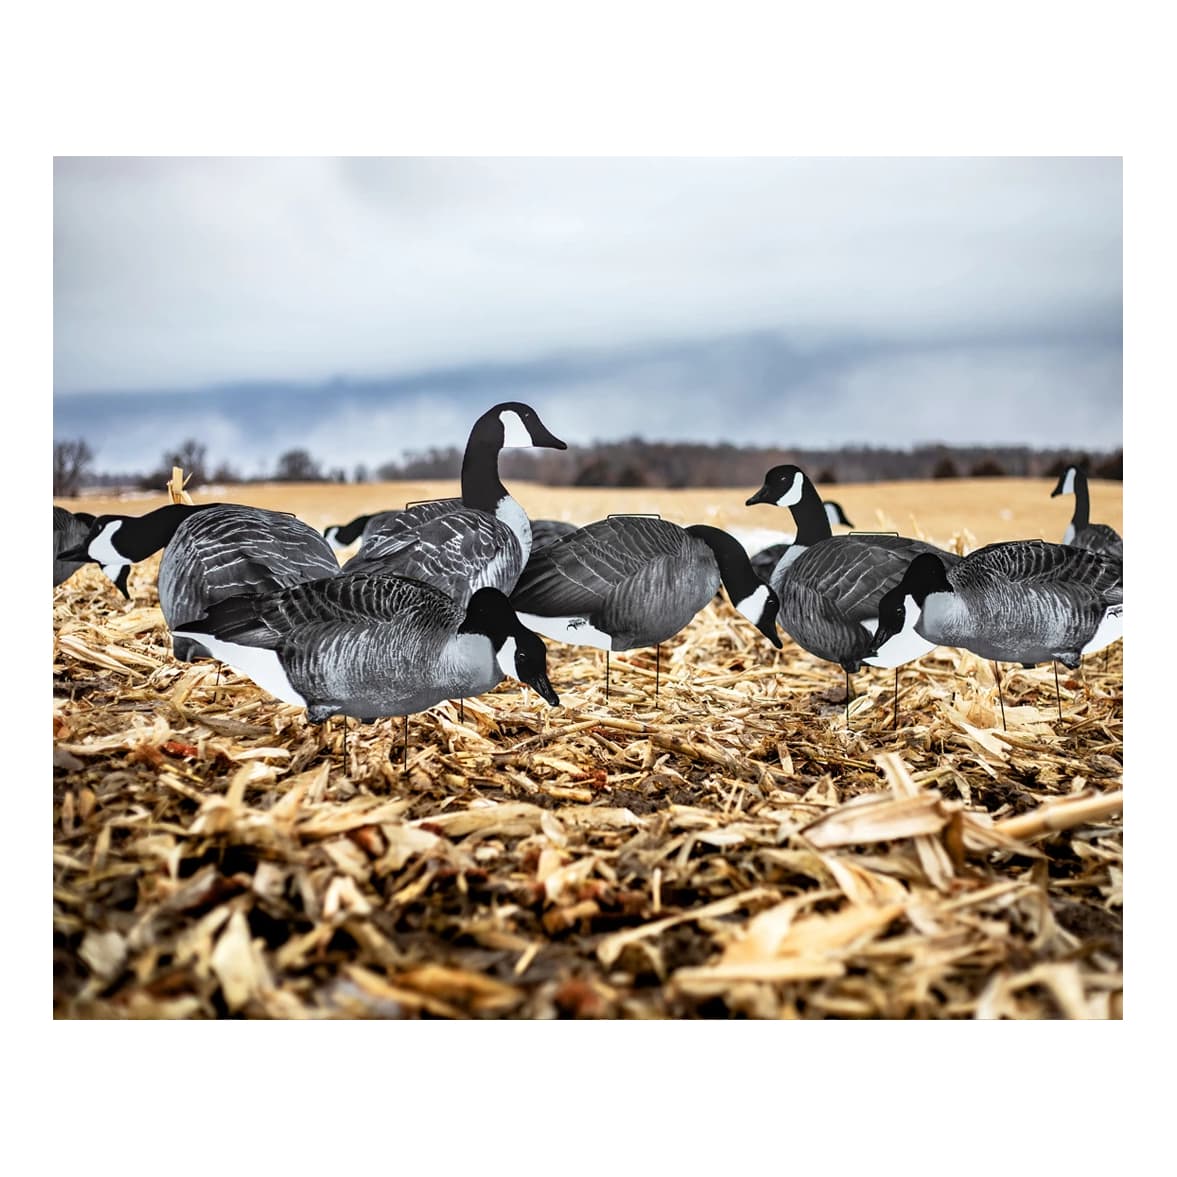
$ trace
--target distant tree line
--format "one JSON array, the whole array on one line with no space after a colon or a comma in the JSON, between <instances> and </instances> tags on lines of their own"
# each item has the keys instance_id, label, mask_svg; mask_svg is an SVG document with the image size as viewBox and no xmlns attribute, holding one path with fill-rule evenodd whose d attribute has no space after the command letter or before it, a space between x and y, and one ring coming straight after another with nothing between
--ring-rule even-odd
<instances>
[{"instance_id":1,"label":"distant tree line","mask_svg":"<svg viewBox=\"0 0 1177 1177\"><path fill-rule=\"evenodd\" d=\"M758 486L768 468L787 462L801 466L820 484L967 477L1057 477L1066 464L1080 464L1095 478L1122 480L1122 448L1108 454L1015 447L927 445L906 450L856 446L820 450L740 447L729 444L653 443L636 438L564 450L506 450L499 459L503 477L553 486L680 488L691 486ZM457 479L461 471L462 451L454 446L412 452L370 470L361 463L349 474L341 466L327 469L304 448L293 449L280 454L271 473L245 479L227 463L211 464L206 446L191 438L163 454L159 467L146 473L114 473L93 471L93 452L84 438L54 442L53 495L71 498L83 487L161 489L170 479L173 466L184 469L188 488L249 482L350 482Z\"/></svg>"}]
</instances>

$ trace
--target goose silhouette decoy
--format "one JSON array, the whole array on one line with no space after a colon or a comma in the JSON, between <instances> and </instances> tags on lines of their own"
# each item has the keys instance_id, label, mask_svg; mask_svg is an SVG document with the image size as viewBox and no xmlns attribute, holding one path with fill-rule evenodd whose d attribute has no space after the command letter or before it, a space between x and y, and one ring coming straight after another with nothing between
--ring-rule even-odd
<instances>
[{"instance_id":1,"label":"goose silhouette decoy","mask_svg":"<svg viewBox=\"0 0 1177 1177\"><path fill-rule=\"evenodd\" d=\"M766 583L770 580L772 571L791 545L791 541L771 544L751 556L751 562L756 575ZM832 532L832 526L843 525L851 528L855 525L846 517L841 505L834 501L824 500L823 505Z\"/></svg>"},{"instance_id":2,"label":"goose silhouette decoy","mask_svg":"<svg viewBox=\"0 0 1177 1177\"><path fill-rule=\"evenodd\" d=\"M786 464L770 469L760 490L749 498L746 504L769 503L790 508L796 525L796 537L770 574L769 582L781 602L777 621L799 646L820 658L839 664L849 676L864 664L895 669L934 648L935 643L909 633L895 634L890 642L876 643L879 603L886 591L900 579L916 555L931 551L950 565L960 557L920 540L884 534L834 535L817 491L807 476L796 465Z\"/></svg>"},{"instance_id":3,"label":"goose silhouette decoy","mask_svg":"<svg viewBox=\"0 0 1177 1177\"><path fill-rule=\"evenodd\" d=\"M76 548L84 541L96 516L82 512L71 512L65 508L53 505L53 563L54 587L60 585L88 562L88 558L62 558L62 553Z\"/></svg>"},{"instance_id":4,"label":"goose silhouette decoy","mask_svg":"<svg viewBox=\"0 0 1177 1177\"><path fill-rule=\"evenodd\" d=\"M1018 662L1028 667L1050 661L1077 668L1083 655L1103 648L1122 635L1123 589L1122 561L1113 556L1035 539L990 544L947 566L934 554L926 553L914 558L897 584L881 599L876 643L884 644L903 632L913 632L933 643L967 649L994 662Z\"/></svg>"},{"instance_id":5,"label":"goose silhouette decoy","mask_svg":"<svg viewBox=\"0 0 1177 1177\"><path fill-rule=\"evenodd\" d=\"M1123 558L1123 541L1119 534L1108 525L1093 523L1089 521L1090 505L1087 475L1079 466L1071 465L1064 470L1051 494L1051 498L1066 494L1075 494L1075 505L1073 515L1062 539L1063 544Z\"/></svg>"},{"instance_id":6,"label":"goose silhouette decoy","mask_svg":"<svg viewBox=\"0 0 1177 1177\"><path fill-rule=\"evenodd\" d=\"M497 467L499 452L508 446L537 446L565 450L566 444L549 432L532 407L518 402L505 402L492 407L474 424L465 450L461 476L462 493L460 506L439 512L437 503L421 504L393 514L397 517L375 528L369 520L361 550L346 566L346 575L378 573L411 577L435 586L463 605L479 587L493 587L509 594L528 559L532 544L530 520L499 479Z\"/></svg>"},{"instance_id":7,"label":"goose silhouette decoy","mask_svg":"<svg viewBox=\"0 0 1177 1177\"><path fill-rule=\"evenodd\" d=\"M546 649L540 637L522 625L504 594L490 587L477 590L463 606L435 587L411 579L384 575L353 575L306 582L275 591L223 600L178 627L177 634L203 647L280 700L305 707L312 723L340 714L369 722L385 716L407 716L447 699L468 697L490 690L509 675L527 684L555 707L559 700L547 677Z\"/></svg>"},{"instance_id":8,"label":"goose silhouette decoy","mask_svg":"<svg viewBox=\"0 0 1177 1177\"><path fill-rule=\"evenodd\" d=\"M569 643L616 651L658 645L680 631L711 599L722 581L734 606L776 646L781 646L775 627L777 595L754 575L747 553L735 538L719 529L701 524L684 528L662 519L640 516L614 516L577 529L534 553L510 597L523 622L541 634Z\"/></svg>"},{"instance_id":9,"label":"goose silhouette decoy","mask_svg":"<svg viewBox=\"0 0 1177 1177\"><path fill-rule=\"evenodd\" d=\"M340 569L336 556L323 536L293 515L239 504L170 504L142 516L102 515L91 525L86 540L71 553L98 563L126 596L129 567L164 548L158 576L159 604L173 638L173 655L182 662L208 656L208 651L175 632L178 623L197 617L218 601L251 593L265 593L310 580L339 575Z\"/></svg>"}]
</instances>

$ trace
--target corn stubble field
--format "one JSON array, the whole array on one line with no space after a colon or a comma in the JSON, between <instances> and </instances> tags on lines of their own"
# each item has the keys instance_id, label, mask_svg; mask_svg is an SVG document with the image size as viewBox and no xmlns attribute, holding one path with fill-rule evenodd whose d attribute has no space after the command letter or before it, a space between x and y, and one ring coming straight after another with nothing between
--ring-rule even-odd
<instances>
[{"instance_id":1,"label":"corn stubble field","mask_svg":"<svg viewBox=\"0 0 1177 1177\"><path fill-rule=\"evenodd\" d=\"M1062 719L1058 720L1053 669L1003 666L1005 732L990 665L965 652L941 649L900 672L897 718L889 670L855 675L848 725L843 673L785 641L778 653L722 599L663 647L657 681L653 650L613 655L610 697L605 700L604 654L549 642L549 673L562 705L554 709L512 680L481 697L410 718L406 775L400 721L319 725L215 663L177 664L154 597L158 556L132 570L130 604L91 566L54 591L54 1007L56 1017L393 1017L1120 1018L1122 1011L1122 659L1119 645L1060 675ZM824 487L862 530L896 530L967 551L997 539L1062 536L1071 505L1038 479ZM676 522L793 530L786 511L742 506L747 491L568 490L519 485L511 490L532 516L586 522L612 511L657 511ZM455 492L452 483L248 487L194 495L289 509L319 528L362 512ZM1092 483L1092 518L1122 529L1120 484ZM132 500L57 500L72 508L142 513L166 502L163 494Z\"/></svg>"}]
</instances>

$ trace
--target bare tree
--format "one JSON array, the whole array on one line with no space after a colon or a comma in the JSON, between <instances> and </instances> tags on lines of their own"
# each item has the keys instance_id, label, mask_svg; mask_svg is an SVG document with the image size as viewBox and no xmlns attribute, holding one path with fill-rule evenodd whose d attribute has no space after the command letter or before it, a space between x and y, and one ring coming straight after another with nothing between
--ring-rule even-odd
<instances>
[{"instance_id":1,"label":"bare tree","mask_svg":"<svg viewBox=\"0 0 1177 1177\"><path fill-rule=\"evenodd\" d=\"M305 449L295 449L283 453L278 459L274 475L275 481L286 482L306 482L323 481L323 476L319 465Z\"/></svg>"},{"instance_id":2,"label":"bare tree","mask_svg":"<svg viewBox=\"0 0 1177 1177\"><path fill-rule=\"evenodd\" d=\"M53 495L64 497L73 497L77 495L83 478L87 472L94 455L86 441L82 439L54 442Z\"/></svg>"}]
</instances>

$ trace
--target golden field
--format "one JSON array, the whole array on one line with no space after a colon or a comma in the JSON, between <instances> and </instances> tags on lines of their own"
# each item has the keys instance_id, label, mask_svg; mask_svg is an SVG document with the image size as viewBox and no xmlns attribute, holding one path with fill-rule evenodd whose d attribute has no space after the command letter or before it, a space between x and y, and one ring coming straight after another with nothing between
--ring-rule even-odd
<instances>
[{"instance_id":1,"label":"golden field","mask_svg":"<svg viewBox=\"0 0 1177 1177\"><path fill-rule=\"evenodd\" d=\"M893 530L908 535L924 535L945 541L967 530L969 548L1006 539L1043 538L1060 542L1074 506L1073 496L1050 497L1052 480L1001 478L993 479L955 479L819 486L822 496L837 500L859 530ZM723 527L794 531L789 511L761 504L749 508L743 503L759 487L670 490L661 489L551 488L512 481L509 490L533 518L558 518L582 525L612 512L656 513L679 524L708 523ZM360 484L257 484L201 489L193 494L197 501L230 501L292 512L317 528L346 522L357 515L404 506L408 502L459 494L452 480ZM60 505L93 513L143 513L169 501L162 489L158 494L53 500ZM1091 480L1091 520L1106 523L1122 533L1122 483Z\"/></svg>"},{"instance_id":2,"label":"golden field","mask_svg":"<svg viewBox=\"0 0 1177 1177\"><path fill-rule=\"evenodd\" d=\"M1123 660L1120 645L1055 678L1052 668L1003 667L1000 701L991 666L963 651L939 649L900 673L861 672L848 702L842 672L785 642L777 652L722 599L660 650L613 655L607 698L603 654L549 642L549 675L562 704L551 708L518 683L411 718L405 744L400 722L308 724L304 714L213 663L177 664L155 599L157 556L134 569L128 603L91 567L54 590L54 1016L62 1018L1121 1018L1123 990L1122 909ZM1061 538L1073 500L1050 498L1048 480L987 479L823 487L861 530L896 530L970 548L1005 538ZM792 531L787 511L742 503L757 487L681 491L559 489L510 484L531 515L586 522L610 512L656 512L675 522ZM364 485L256 485L195 494L292 511L316 527L455 491L453 482ZM54 500L77 509L142 513L168 501L162 493L130 499ZM1121 530L1121 484L1092 483L1092 518Z\"/></svg>"}]
</instances>

